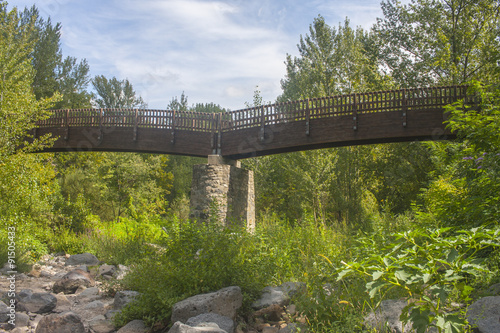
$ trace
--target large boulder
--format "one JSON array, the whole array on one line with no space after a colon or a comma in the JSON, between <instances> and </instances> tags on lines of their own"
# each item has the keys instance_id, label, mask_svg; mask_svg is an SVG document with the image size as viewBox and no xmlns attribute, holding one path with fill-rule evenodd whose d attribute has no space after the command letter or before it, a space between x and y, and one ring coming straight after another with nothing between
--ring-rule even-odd
<instances>
[{"instance_id":1,"label":"large boulder","mask_svg":"<svg viewBox=\"0 0 500 333\"><path fill-rule=\"evenodd\" d=\"M38 324L35 333L86 333L84 325L82 321L79 316L72 312L68 312L60 314L51 314L43 317Z\"/></svg>"},{"instance_id":2,"label":"large boulder","mask_svg":"<svg viewBox=\"0 0 500 333\"><path fill-rule=\"evenodd\" d=\"M49 293L33 293L30 289L25 289L18 293L17 298L18 304L18 308L23 311L41 314L46 313L50 313L56 308L57 304L57 298L53 295Z\"/></svg>"},{"instance_id":3,"label":"large boulder","mask_svg":"<svg viewBox=\"0 0 500 333\"><path fill-rule=\"evenodd\" d=\"M178 322L176 322L168 332L169 333L227 333L226 331L218 327L218 325L214 323L202 323L197 326L193 327L189 325L181 323L179 320Z\"/></svg>"},{"instance_id":4,"label":"large boulder","mask_svg":"<svg viewBox=\"0 0 500 333\"><path fill-rule=\"evenodd\" d=\"M94 266L99 265L100 261L93 254L87 253L82 253L84 254L80 254L72 255L66 260L65 265L71 265L76 266L81 265Z\"/></svg>"},{"instance_id":5,"label":"large boulder","mask_svg":"<svg viewBox=\"0 0 500 333\"><path fill-rule=\"evenodd\" d=\"M96 285L94 280L89 273L80 269L76 269L71 271L66 274L59 280L54 284L53 289L54 293L58 293L62 292L66 294L74 294L78 288L82 286L85 287L90 287Z\"/></svg>"},{"instance_id":6,"label":"large boulder","mask_svg":"<svg viewBox=\"0 0 500 333\"><path fill-rule=\"evenodd\" d=\"M177 303L173 306L171 319L174 323L178 321L185 323L189 318L206 313L214 313L234 319L237 311L242 305L242 295L240 287L231 286L212 293L203 294L194 296Z\"/></svg>"},{"instance_id":7,"label":"large boulder","mask_svg":"<svg viewBox=\"0 0 500 333\"><path fill-rule=\"evenodd\" d=\"M500 296L488 296L478 300L468 307L467 314L467 318L470 324L477 327L477 331L480 333L496 333L500 332Z\"/></svg>"}]
</instances>

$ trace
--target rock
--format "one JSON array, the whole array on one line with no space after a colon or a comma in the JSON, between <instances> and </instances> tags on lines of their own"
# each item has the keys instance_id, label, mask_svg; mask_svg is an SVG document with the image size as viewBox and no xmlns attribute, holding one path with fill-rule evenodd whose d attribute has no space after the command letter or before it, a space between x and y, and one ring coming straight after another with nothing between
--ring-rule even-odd
<instances>
[{"instance_id":1,"label":"rock","mask_svg":"<svg viewBox=\"0 0 500 333\"><path fill-rule=\"evenodd\" d=\"M0 301L0 323L4 323L8 321L10 318L9 316L10 310L6 303Z\"/></svg>"},{"instance_id":2,"label":"rock","mask_svg":"<svg viewBox=\"0 0 500 333\"><path fill-rule=\"evenodd\" d=\"M102 276L113 276L116 272L116 267L112 265L110 265L104 264L99 267L99 275Z\"/></svg>"},{"instance_id":3,"label":"rock","mask_svg":"<svg viewBox=\"0 0 500 333\"><path fill-rule=\"evenodd\" d=\"M37 326L35 333L85 333L84 325L79 316L72 312L68 312L61 314L51 314L46 316L41 319Z\"/></svg>"},{"instance_id":4,"label":"rock","mask_svg":"<svg viewBox=\"0 0 500 333\"><path fill-rule=\"evenodd\" d=\"M287 294L281 287L265 287L262 292L261 298L253 303L251 307L258 311L259 309L266 308L274 304L280 305L281 306L285 306L289 304L291 298Z\"/></svg>"},{"instance_id":5,"label":"rock","mask_svg":"<svg viewBox=\"0 0 500 333\"><path fill-rule=\"evenodd\" d=\"M89 253L82 253L84 254L80 254L72 255L66 260L65 265L75 265L73 266L81 265L85 265L92 266L99 265L99 260L93 255Z\"/></svg>"},{"instance_id":6,"label":"rock","mask_svg":"<svg viewBox=\"0 0 500 333\"><path fill-rule=\"evenodd\" d=\"M19 310L24 311L41 314L45 313L49 313L56 308L57 304L57 298L53 295L49 293L33 293L30 289L25 289L18 293L17 297L18 305L17 305Z\"/></svg>"},{"instance_id":7,"label":"rock","mask_svg":"<svg viewBox=\"0 0 500 333\"><path fill-rule=\"evenodd\" d=\"M264 327L261 332L264 333L277 333L279 330L279 328L272 326L267 326L269 327Z\"/></svg>"},{"instance_id":8,"label":"rock","mask_svg":"<svg viewBox=\"0 0 500 333\"><path fill-rule=\"evenodd\" d=\"M37 278L40 277L41 273L41 266L38 264L34 264L32 267L31 271L28 273L28 277L29 276Z\"/></svg>"},{"instance_id":9,"label":"rock","mask_svg":"<svg viewBox=\"0 0 500 333\"><path fill-rule=\"evenodd\" d=\"M167 333L196 333L200 332L207 333L227 333L226 331L218 327L218 325L214 323L201 323L200 326L193 327L182 323L178 320Z\"/></svg>"},{"instance_id":10,"label":"rock","mask_svg":"<svg viewBox=\"0 0 500 333\"><path fill-rule=\"evenodd\" d=\"M140 293L136 291L118 291L115 295L114 300L113 307L115 310L119 310L135 300L138 296L139 297Z\"/></svg>"},{"instance_id":11,"label":"rock","mask_svg":"<svg viewBox=\"0 0 500 333\"><path fill-rule=\"evenodd\" d=\"M82 302L83 301L90 302L98 299L102 296L99 295L99 289L96 287L91 287L89 288L88 288L79 293L77 296L78 301Z\"/></svg>"},{"instance_id":12,"label":"rock","mask_svg":"<svg viewBox=\"0 0 500 333\"><path fill-rule=\"evenodd\" d=\"M288 325L283 328L282 328L277 332L280 333L298 333L303 332L301 333L307 332L307 330L306 326L302 324L290 323Z\"/></svg>"},{"instance_id":13,"label":"rock","mask_svg":"<svg viewBox=\"0 0 500 333\"><path fill-rule=\"evenodd\" d=\"M496 296L500 294L500 282L489 287L487 291L489 295L494 296Z\"/></svg>"},{"instance_id":14,"label":"rock","mask_svg":"<svg viewBox=\"0 0 500 333\"><path fill-rule=\"evenodd\" d=\"M277 304L273 304L265 308L259 310L254 313L255 318L256 317L261 317L262 320L267 321L265 320L276 322L282 320L282 317L285 313L283 307Z\"/></svg>"},{"instance_id":15,"label":"rock","mask_svg":"<svg viewBox=\"0 0 500 333\"><path fill-rule=\"evenodd\" d=\"M410 332L412 328L411 323L407 323L403 330L403 325L399 318L401 314L403 309L407 304L407 302L403 300L386 300L381 302L380 307L374 312L369 313L365 319L365 325L378 331L382 331L383 329L388 327L390 331L395 333Z\"/></svg>"},{"instance_id":16,"label":"rock","mask_svg":"<svg viewBox=\"0 0 500 333\"><path fill-rule=\"evenodd\" d=\"M116 274L116 279L118 280L122 280L125 276L130 270L128 267L120 264L118 266L118 270Z\"/></svg>"},{"instance_id":17,"label":"rock","mask_svg":"<svg viewBox=\"0 0 500 333\"><path fill-rule=\"evenodd\" d=\"M142 320L133 320L118 330L117 333L145 333L149 330L148 329Z\"/></svg>"},{"instance_id":18,"label":"rock","mask_svg":"<svg viewBox=\"0 0 500 333\"><path fill-rule=\"evenodd\" d=\"M185 322L190 318L205 313L214 313L231 318L235 318L236 312L242 305L242 295L240 287L234 286L230 287L224 288L216 292L198 295L189 298L177 303L173 306L171 318L172 322Z\"/></svg>"},{"instance_id":19,"label":"rock","mask_svg":"<svg viewBox=\"0 0 500 333\"><path fill-rule=\"evenodd\" d=\"M115 331L115 327L112 321L107 319L102 315L100 315L93 318L89 321L89 326L91 330L95 333L111 333Z\"/></svg>"},{"instance_id":20,"label":"rock","mask_svg":"<svg viewBox=\"0 0 500 333\"><path fill-rule=\"evenodd\" d=\"M467 314L467 318L470 324L477 327L477 331L480 333L496 333L500 332L500 296L488 296L478 300L468 307Z\"/></svg>"},{"instance_id":21,"label":"rock","mask_svg":"<svg viewBox=\"0 0 500 333\"><path fill-rule=\"evenodd\" d=\"M16 312L16 316L15 325L17 327L26 327L29 325L29 321L30 319L28 315L22 312Z\"/></svg>"},{"instance_id":22,"label":"rock","mask_svg":"<svg viewBox=\"0 0 500 333\"><path fill-rule=\"evenodd\" d=\"M290 297L294 297L299 294L303 293L307 291L307 286L305 283L301 282L286 282L279 286L284 293Z\"/></svg>"},{"instance_id":23,"label":"rock","mask_svg":"<svg viewBox=\"0 0 500 333\"><path fill-rule=\"evenodd\" d=\"M99 316L100 315L104 315L107 311L106 304L99 300L97 300L90 303L85 304L81 307L73 309L80 317L83 321L88 321L95 317Z\"/></svg>"},{"instance_id":24,"label":"rock","mask_svg":"<svg viewBox=\"0 0 500 333\"><path fill-rule=\"evenodd\" d=\"M219 328L229 333L234 333L235 327L235 323L231 318L214 313L205 313L188 319L185 324L194 327L196 327L203 323L213 323L217 324Z\"/></svg>"},{"instance_id":25,"label":"rock","mask_svg":"<svg viewBox=\"0 0 500 333\"><path fill-rule=\"evenodd\" d=\"M66 294L71 294L76 292L78 288L82 286L87 287L95 286L95 282L88 272L78 269L76 269L69 272L54 284L53 289L54 293L58 293L62 292Z\"/></svg>"}]
</instances>

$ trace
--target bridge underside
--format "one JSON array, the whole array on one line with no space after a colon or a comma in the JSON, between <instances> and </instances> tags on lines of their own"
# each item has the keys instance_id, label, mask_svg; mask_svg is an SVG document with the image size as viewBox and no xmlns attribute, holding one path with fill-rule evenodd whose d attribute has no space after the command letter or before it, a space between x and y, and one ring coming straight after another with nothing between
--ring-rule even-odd
<instances>
[{"instance_id":1,"label":"bridge underside","mask_svg":"<svg viewBox=\"0 0 500 333\"><path fill-rule=\"evenodd\" d=\"M205 157L212 154L217 154L232 159L238 159L304 150L366 144L398 142L421 140L443 140L456 138L451 132L445 129L443 122L446 117L442 108L419 110L408 110L403 118L401 111L365 113L359 113L355 120L351 114L325 118L313 118L308 121L282 122L264 126L258 126L230 131L217 132L178 130L163 128L101 127L82 126L78 127L43 127L36 130L35 137L50 133L58 138L53 147L46 149L47 152L88 151L106 151L172 154Z\"/></svg>"}]
</instances>

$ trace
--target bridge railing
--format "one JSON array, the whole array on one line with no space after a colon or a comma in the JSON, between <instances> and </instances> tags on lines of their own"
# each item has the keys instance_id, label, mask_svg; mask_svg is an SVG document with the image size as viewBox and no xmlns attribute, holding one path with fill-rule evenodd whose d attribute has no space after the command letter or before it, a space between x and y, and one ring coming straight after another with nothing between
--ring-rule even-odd
<instances>
[{"instance_id":1,"label":"bridge railing","mask_svg":"<svg viewBox=\"0 0 500 333\"><path fill-rule=\"evenodd\" d=\"M362 93L324 97L267 105L228 112L226 116L230 119L224 123L223 130L228 131L289 122L347 115L381 112L402 111L408 111L414 109L434 109L442 107L458 100L466 98L467 86L448 86L444 87L420 88Z\"/></svg>"},{"instance_id":2,"label":"bridge railing","mask_svg":"<svg viewBox=\"0 0 500 333\"><path fill-rule=\"evenodd\" d=\"M214 131L220 127L217 115L210 113L173 111L169 110L123 109L66 109L64 110L53 110L50 117L37 123L38 127L127 127L150 128L178 129L196 131Z\"/></svg>"},{"instance_id":3,"label":"bridge railing","mask_svg":"<svg viewBox=\"0 0 500 333\"><path fill-rule=\"evenodd\" d=\"M222 113L210 113L183 111L136 109L94 109L54 110L50 118L38 122L38 127L77 127L81 126L100 127L122 127L175 129L206 132L227 131L266 126L289 122L368 113L399 111L409 111L413 109L436 109L466 97L467 86L449 86L443 87L421 88L361 93L317 98L267 105Z\"/></svg>"}]
</instances>

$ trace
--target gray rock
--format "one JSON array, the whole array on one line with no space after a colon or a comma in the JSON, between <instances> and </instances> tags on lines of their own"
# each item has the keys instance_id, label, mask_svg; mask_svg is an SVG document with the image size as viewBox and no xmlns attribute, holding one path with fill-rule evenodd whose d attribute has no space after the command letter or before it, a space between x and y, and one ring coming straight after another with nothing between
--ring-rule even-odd
<instances>
[{"instance_id":1,"label":"gray rock","mask_svg":"<svg viewBox=\"0 0 500 333\"><path fill-rule=\"evenodd\" d=\"M307 286L305 283L301 282L286 282L279 286L284 293L290 297L293 297L299 294L303 293L307 291Z\"/></svg>"},{"instance_id":2,"label":"gray rock","mask_svg":"<svg viewBox=\"0 0 500 333\"><path fill-rule=\"evenodd\" d=\"M72 312L67 312L62 314L51 314L44 317L40 320L37 326L35 333L85 333L84 325L82 321L79 316Z\"/></svg>"},{"instance_id":3,"label":"gray rock","mask_svg":"<svg viewBox=\"0 0 500 333\"><path fill-rule=\"evenodd\" d=\"M488 293L489 294L493 296L498 296L500 293L500 282L489 287L487 291Z\"/></svg>"},{"instance_id":4,"label":"gray rock","mask_svg":"<svg viewBox=\"0 0 500 333\"><path fill-rule=\"evenodd\" d=\"M390 332L398 333L407 332L411 332L412 327L411 323L407 323L403 330L403 325L399 318L401 314L403 309L407 304L407 302L403 300L386 300L381 302L380 307L374 312L369 313L365 319L365 325L370 328L376 329L378 331L383 331L388 328Z\"/></svg>"},{"instance_id":5,"label":"gray rock","mask_svg":"<svg viewBox=\"0 0 500 333\"><path fill-rule=\"evenodd\" d=\"M62 294L55 295L56 299L57 297L57 305L53 312L57 313L61 313L66 312L71 310L72 303L70 301L66 296Z\"/></svg>"},{"instance_id":6,"label":"gray rock","mask_svg":"<svg viewBox=\"0 0 500 333\"><path fill-rule=\"evenodd\" d=\"M235 323L231 318L214 313L205 313L188 319L185 324L194 327L196 327L203 323L213 323L217 324L219 328L229 333L233 333L235 329Z\"/></svg>"},{"instance_id":7,"label":"gray rock","mask_svg":"<svg viewBox=\"0 0 500 333\"><path fill-rule=\"evenodd\" d=\"M81 307L74 310L82 319L82 320L86 321L90 320L95 317L100 315L104 315L107 311L106 305L101 301L97 300L92 302L85 304Z\"/></svg>"},{"instance_id":8,"label":"gray rock","mask_svg":"<svg viewBox=\"0 0 500 333\"><path fill-rule=\"evenodd\" d=\"M216 325L218 324L212 323L204 323L199 325L201 326L194 327L184 324L179 321L177 321L168 332L169 333L197 333L201 332L206 333L228 333L224 330L223 330Z\"/></svg>"},{"instance_id":9,"label":"gray rock","mask_svg":"<svg viewBox=\"0 0 500 333\"><path fill-rule=\"evenodd\" d=\"M72 266L83 265L94 266L99 265L100 261L93 254L87 253L82 253L84 254L80 254L72 255L66 260L65 265L74 265Z\"/></svg>"},{"instance_id":10,"label":"gray rock","mask_svg":"<svg viewBox=\"0 0 500 333\"><path fill-rule=\"evenodd\" d=\"M99 267L99 275L102 276L113 276L116 272L117 270L115 266L111 265L104 264Z\"/></svg>"},{"instance_id":11,"label":"gray rock","mask_svg":"<svg viewBox=\"0 0 500 333\"><path fill-rule=\"evenodd\" d=\"M149 330L148 329L142 320L133 320L118 330L117 333L145 333Z\"/></svg>"},{"instance_id":12,"label":"gray rock","mask_svg":"<svg viewBox=\"0 0 500 333\"><path fill-rule=\"evenodd\" d=\"M84 290L80 293L77 295L77 299L81 302L86 301L86 302L90 302L98 299L102 297L99 294L99 289L96 287L91 287Z\"/></svg>"},{"instance_id":13,"label":"gray rock","mask_svg":"<svg viewBox=\"0 0 500 333\"><path fill-rule=\"evenodd\" d=\"M41 314L46 313L50 313L56 308L57 304L57 298L53 295L49 293L33 293L30 289L25 289L18 293L17 297L18 303L17 305L19 310L24 311Z\"/></svg>"},{"instance_id":14,"label":"gray rock","mask_svg":"<svg viewBox=\"0 0 500 333\"><path fill-rule=\"evenodd\" d=\"M93 318L89 321L89 326L94 333L111 333L115 331L115 327L112 321L107 319L102 315L100 315Z\"/></svg>"},{"instance_id":15,"label":"gray rock","mask_svg":"<svg viewBox=\"0 0 500 333\"><path fill-rule=\"evenodd\" d=\"M88 272L78 269L76 269L71 271L66 274L59 280L54 284L53 289L54 293L58 293L62 292L66 294L72 294L76 292L80 286L87 287L95 286L95 282Z\"/></svg>"},{"instance_id":16,"label":"gray rock","mask_svg":"<svg viewBox=\"0 0 500 333\"><path fill-rule=\"evenodd\" d=\"M261 298L256 301L252 304L252 308L256 310L262 309L271 306L269 305L277 304L281 306L285 306L289 304L290 298L284 290L280 287L265 287L262 292Z\"/></svg>"},{"instance_id":17,"label":"gray rock","mask_svg":"<svg viewBox=\"0 0 500 333\"><path fill-rule=\"evenodd\" d=\"M470 324L477 327L477 331L480 333L496 333L500 332L500 296L489 296L480 299L468 307L467 314L467 318Z\"/></svg>"},{"instance_id":18,"label":"gray rock","mask_svg":"<svg viewBox=\"0 0 500 333\"><path fill-rule=\"evenodd\" d=\"M30 319L28 315L22 312L16 312L16 316L15 325L17 327L26 327L29 325L29 321Z\"/></svg>"},{"instance_id":19,"label":"gray rock","mask_svg":"<svg viewBox=\"0 0 500 333\"><path fill-rule=\"evenodd\" d=\"M2 301L0 301L0 323L4 323L8 321L10 318L9 316L10 310L7 305L7 304Z\"/></svg>"},{"instance_id":20,"label":"gray rock","mask_svg":"<svg viewBox=\"0 0 500 333\"><path fill-rule=\"evenodd\" d=\"M114 300L113 307L115 310L119 310L135 300L136 298L140 296L140 293L136 291L118 291L115 295Z\"/></svg>"},{"instance_id":21,"label":"gray rock","mask_svg":"<svg viewBox=\"0 0 500 333\"><path fill-rule=\"evenodd\" d=\"M173 306L171 318L172 322L185 322L190 318L205 313L214 313L231 318L235 318L236 312L242 305L242 295L240 287L234 286L232 287L228 287L212 293L203 294L194 296L177 303Z\"/></svg>"}]
</instances>

